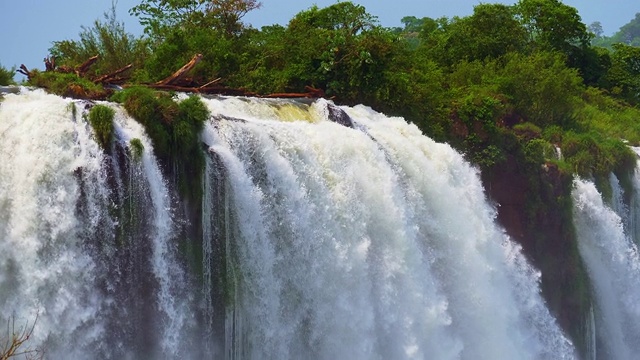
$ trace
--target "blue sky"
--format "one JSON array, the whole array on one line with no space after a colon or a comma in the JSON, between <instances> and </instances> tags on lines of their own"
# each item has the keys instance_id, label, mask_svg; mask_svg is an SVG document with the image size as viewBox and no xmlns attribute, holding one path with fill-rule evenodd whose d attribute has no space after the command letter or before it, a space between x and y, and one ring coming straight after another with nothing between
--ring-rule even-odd
<instances>
[{"instance_id":1,"label":"blue sky","mask_svg":"<svg viewBox=\"0 0 640 360\"><path fill-rule=\"evenodd\" d=\"M53 41L69 39L77 39L82 26L91 26L96 19L102 19L104 12L110 9L112 0L23 0L19 1L7 0L0 0L0 64L7 68L24 64L29 68L43 69L44 65L43 61ZM377 17L382 26L401 26L400 19L408 15L433 18L471 15L476 4L500 2L513 5L514 1L442 0L356 0L352 2L363 5L369 13ZM612 34L635 17L635 13L640 12L640 3L636 0L565 0L564 3L578 9L584 23L588 25L595 21L601 21L606 35ZM244 18L245 22L257 27L278 23L285 25L295 14L315 4L322 8L338 2L334 0L262 0L262 8L250 13ZM120 21L125 23L125 28L128 32L139 35L143 32L138 20L128 15L128 10L137 4L140 0L117 0L117 16Z\"/></svg>"}]
</instances>

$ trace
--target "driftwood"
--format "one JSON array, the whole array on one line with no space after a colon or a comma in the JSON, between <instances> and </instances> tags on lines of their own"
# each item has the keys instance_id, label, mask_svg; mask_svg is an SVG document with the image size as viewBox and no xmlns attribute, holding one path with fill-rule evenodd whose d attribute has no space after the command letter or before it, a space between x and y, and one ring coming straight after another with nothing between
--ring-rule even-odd
<instances>
[{"instance_id":1,"label":"driftwood","mask_svg":"<svg viewBox=\"0 0 640 360\"><path fill-rule=\"evenodd\" d=\"M78 66L75 70L76 75L80 77L84 77L84 76L90 67L99 59L99 55L95 55L86 60L85 62Z\"/></svg>"},{"instance_id":2,"label":"driftwood","mask_svg":"<svg viewBox=\"0 0 640 360\"><path fill-rule=\"evenodd\" d=\"M16 71L18 72L28 77L26 78L29 80L30 80L32 75L30 71L28 69L24 64L21 64L19 69Z\"/></svg>"},{"instance_id":3,"label":"driftwood","mask_svg":"<svg viewBox=\"0 0 640 360\"><path fill-rule=\"evenodd\" d=\"M238 89L219 86L195 87L175 85L147 84L145 86L153 89L171 91L184 92L206 94L218 95L239 96L258 96L258 94L242 89Z\"/></svg>"},{"instance_id":4,"label":"driftwood","mask_svg":"<svg viewBox=\"0 0 640 360\"><path fill-rule=\"evenodd\" d=\"M304 89L308 91L304 93L276 93L260 96L266 98L320 98L325 97L325 92L321 89L314 88L306 85Z\"/></svg>"},{"instance_id":5,"label":"driftwood","mask_svg":"<svg viewBox=\"0 0 640 360\"><path fill-rule=\"evenodd\" d=\"M55 58L53 57L45 57L44 59L45 67L45 71L53 71L56 69Z\"/></svg>"},{"instance_id":6,"label":"driftwood","mask_svg":"<svg viewBox=\"0 0 640 360\"><path fill-rule=\"evenodd\" d=\"M196 54L191 60L177 71L170 76L160 81L155 83L154 85L170 85L176 82L182 78L202 60L203 54Z\"/></svg>"},{"instance_id":7,"label":"driftwood","mask_svg":"<svg viewBox=\"0 0 640 360\"><path fill-rule=\"evenodd\" d=\"M219 82L221 79L222 78L217 78L197 88L200 89L206 88L214 84Z\"/></svg>"},{"instance_id":8,"label":"driftwood","mask_svg":"<svg viewBox=\"0 0 640 360\"><path fill-rule=\"evenodd\" d=\"M134 64L129 64L109 74L106 74L99 77L93 80L94 83L99 84L97 83L108 84L119 84L123 82L127 78L122 78L117 76L120 75L120 74L132 68Z\"/></svg>"},{"instance_id":9,"label":"driftwood","mask_svg":"<svg viewBox=\"0 0 640 360\"><path fill-rule=\"evenodd\" d=\"M150 88L160 90L231 96L248 96L268 98L322 98L326 96L323 90L309 86L305 87L306 92L294 93L277 93L262 95L242 89L232 88L219 85L222 79L217 78L201 85L186 76L203 58L203 54L195 54L191 60L170 76L153 84L139 84ZM100 58L96 54L80 65L74 68L67 66L58 66L54 57L44 59L46 71L52 71L64 73L74 73L80 77L85 77L90 67ZM110 73L91 79L95 84L110 85L120 85L128 87L125 83L128 78L119 76L132 68L132 63ZM108 94L111 90L98 94L85 94L82 88L74 88L68 96L73 96L81 98L100 99ZM30 81L33 74L23 63L18 72L25 75Z\"/></svg>"}]
</instances>

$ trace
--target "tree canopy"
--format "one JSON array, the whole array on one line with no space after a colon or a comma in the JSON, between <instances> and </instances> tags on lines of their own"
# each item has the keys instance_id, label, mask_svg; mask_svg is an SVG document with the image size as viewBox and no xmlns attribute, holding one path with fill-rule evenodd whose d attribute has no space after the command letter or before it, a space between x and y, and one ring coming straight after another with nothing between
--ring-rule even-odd
<instances>
[{"instance_id":1,"label":"tree canopy","mask_svg":"<svg viewBox=\"0 0 640 360\"><path fill-rule=\"evenodd\" d=\"M202 55L186 77L194 87L216 80L230 89L248 89L258 94L301 93L308 88L320 89L335 101L346 104L364 103L387 113L401 115L420 126L426 134L459 147L461 151L475 154L472 158L487 169L497 165L512 149L504 134L522 123L540 127L540 135L549 127L578 132L601 127L618 139L640 142L640 134L597 124L610 116L606 107L595 107L596 112L583 110L592 107L588 102L618 101L632 109L640 105L640 54L634 46L623 43L607 48L594 46L591 41L602 34L598 24L586 27L576 9L557 0L521 0L513 5L478 3L470 16L433 19L426 17L407 16L400 20L405 27L385 28L361 5L344 0L323 8L313 6L296 14L286 25L266 26L259 30L241 23L242 16L262 5L257 0L143 0L131 10L145 27L146 36L134 39L108 12L104 22L96 21L92 28L83 28L79 41L56 41L50 52L60 65L76 67L89 57L98 54L102 62L92 70L97 74L111 71L127 63L136 64L129 77L133 83L154 83L170 75L197 54ZM638 21L637 15L635 20L624 26L619 37L631 41Z\"/></svg>"}]
</instances>

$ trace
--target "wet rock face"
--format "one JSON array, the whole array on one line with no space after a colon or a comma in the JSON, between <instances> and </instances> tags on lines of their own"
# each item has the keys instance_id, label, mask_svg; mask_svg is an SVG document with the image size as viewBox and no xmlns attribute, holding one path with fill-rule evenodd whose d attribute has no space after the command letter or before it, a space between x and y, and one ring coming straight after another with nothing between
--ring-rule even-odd
<instances>
[{"instance_id":1,"label":"wet rock face","mask_svg":"<svg viewBox=\"0 0 640 360\"><path fill-rule=\"evenodd\" d=\"M571 186L570 176L564 174L553 164L547 164L538 169L528 169L524 171L516 159L511 156L505 163L483 174L483 183L489 197L498 204L497 220L510 236L521 245L528 259L541 273L541 290L550 310L560 325L572 339L580 352L583 344L582 324L589 309L590 302L587 276L581 259L577 251L577 244L572 223L570 198Z\"/></svg>"}]
</instances>

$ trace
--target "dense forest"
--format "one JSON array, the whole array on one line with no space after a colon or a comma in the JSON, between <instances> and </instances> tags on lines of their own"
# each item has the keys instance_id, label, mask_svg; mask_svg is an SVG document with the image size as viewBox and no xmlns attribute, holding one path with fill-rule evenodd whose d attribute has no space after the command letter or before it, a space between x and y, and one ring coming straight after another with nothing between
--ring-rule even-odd
<instances>
[{"instance_id":1,"label":"dense forest","mask_svg":"<svg viewBox=\"0 0 640 360\"><path fill-rule=\"evenodd\" d=\"M611 37L604 36L599 23L584 25L576 9L557 0L521 0L514 5L484 3L475 6L471 16L433 19L408 16L401 20L404 27L385 28L362 6L345 0L325 8L314 6L295 15L286 26L274 25L256 29L241 22L244 15L262 5L255 0L143 0L129 12L138 17L145 31L141 38L129 34L115 16L115 8L81 31L78 40L53 41L46 71L22 69L29 75L26 84L45 88L57 94L91 99L106 98L123 103L129 112L146 126L154 141L172 137L165 134L183 128L175 124L159 130L150 116L160 113L140 104L154 104L155 108L172 107L145 85L158 83L201 54L181 85L196 90L213 81L219 89L254 95L303 93L316 88L337 104L364 104L387 114L401 116L418 126L426 136L452 145L479 167L489 196L500 205L497 216L512 237L519 241L535 265L542 271L542 291L562 326L577 340L581 329L575 328L587 310L588 286L583 266L577 253L571 221L570 180L576 175L595 179L607 194L606 178L612 171L625 180L637 160L629 145L640 146L640 13ZM189 147L166 155L166 160L199 151L191 144L198 125L185 120L188 137L166 148ZM188 120L190 111L203 112L195 99L174 112ZM15 69L0 68L0 84L10 84ZM89 67L85 62L97 55Z\"/></svg>"}]
</instances>

